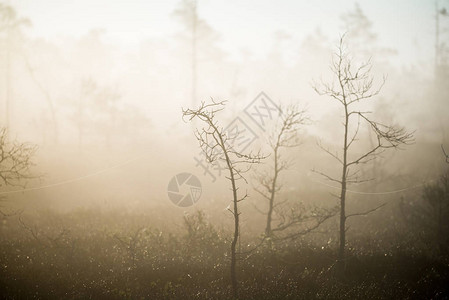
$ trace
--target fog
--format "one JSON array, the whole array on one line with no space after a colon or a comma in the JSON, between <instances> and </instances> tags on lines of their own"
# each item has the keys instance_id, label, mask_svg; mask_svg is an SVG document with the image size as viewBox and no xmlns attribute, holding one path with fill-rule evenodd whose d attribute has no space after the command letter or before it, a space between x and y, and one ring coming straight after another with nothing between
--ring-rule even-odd
<instances>
[{"instance_id":1,"label":"fog","mask_svg":"<svg viewBox=\"0 0 449 300\"><path fill-rule=\"evenodd\" d=\"M16 0L0 3L0 105L1 149L0 174L2 265L1 283L5 298L180 298L280 298L333 299L354 298L391 299L395 287L400 290L398 298L447 298L448 260L448 209L449 97L448 1L279 1L86 1ZM85 258L105 256L107 260L86 273L89 288L69 262L54 262L59 272L43 266L53 254L91 269ZM204 145L201 139L212 129L202 115L188 115L189 110L197 113L220 107L212 121L219 128ZM285 145L279 144L282 123L293 104L302 119L285 129ZM236 157L225 157L216 134L230 140L236 122L240 125L228 151ZM190 271L155 271L154 260L162 270L171 270L170 255L183 257L178 263ZM388 267L383 257L391 256L401 272L392 274ZM26 277L35 273L53 274L47 283ZM103 268L128 279L123 284L102 273ZM342 202L345 213L346 242L341 243ZM273 209L273 232L267 229L267 213ZM13 248L35 263L17 261ZM237 269L229 278L229 265L237 254ZM417 264L416 269L405 269L403 259ZM349 65L342 76L331 67ZM245 166L230 170L228 165L243 160ZM266 277L252 280L251 272L262 274ZM238 255L256 250L255 258ZM408 274L427 273L418 279ZM269 206L270 197L280 208ZM350 99L352 114L345 110ZM277 136L279 148L271 147ZM67 284L71 275L77 283ZM347 287L362 286L358 292ZM238 253L231 246L238 241ZM150 287L136 284L147 281ZM210 144L217 143L218 152Z\"/></svg>"}]
</instances>

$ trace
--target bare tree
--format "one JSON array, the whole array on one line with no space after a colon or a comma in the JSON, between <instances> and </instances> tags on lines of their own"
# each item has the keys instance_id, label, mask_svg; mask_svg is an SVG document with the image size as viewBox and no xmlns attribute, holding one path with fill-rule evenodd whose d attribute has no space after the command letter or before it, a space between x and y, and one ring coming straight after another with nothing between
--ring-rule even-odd
<instances>
[{"instance_id":1,"label":"bare tree","mask_svg":"<svg viewBox=\"0 0 449 300\"><path fill-rule=\"evenodd\" d=\"M36 178L37 177L31 174L30 169L33 164L31 160L37 149L37 146L27 143L23 143L15 141L11 142L8 137L8 130L5 128L0 128L0 187L5 186L14 186L25 187L26 182L30 179ZM0 206L0 214L4 217L8 217L17 213L18 212L8 213L4 212Z\"/></svg>"},{"instance_id":2,"label":"bare tree","mask_svg":"<svg viewBox=\"0 0 449 300\"><path fill-rule=\"evenodd\" d=\"M268 209L266 213L267 217L265 231L265 237L270 238L273 232L272 227L273 215L277 207L285 203L283 202L276 202L276 197L282 188L282 186L279 182L281 173L293 165L293 161L285 158L285 153L282 153L285 148L291 148L299 146L300 144L298 136L298 132L308 119L305 110L301 110L292 105L285 110L281 115L281 118L277 127L270 135L268 139L268 143L273 157L273 164L269 171L258 171L256 177L257 181L261 186L254 189L264 198L268 201Z\"/></svg>"},{"instance_id":3,"label":"bare tree","mask_svg":"<svg viewBox=\"0 0 449 300\"><path fill-rule=\"evenodd\" d=\"M239 203L246 199L248 195L239 196L238 193L239 188L237 184L240 179L247 182L243 174L250 170L252 164L257 163L266 158L259 153L255 154L245 154L235 148L236 140L240 137L240 133L229 134L218 124L217 117L217 113L223 110L226 102L217 102L213 101L209 104L202 103L198 109L183 109L183 118L188 118L189 121L197 119L206 125L200 129L196 129L195 135L204 154L208 163L225 163L225 168L230 174L226 177L230 182L232 193L232 209L229 205L228 209L232 214L234 218L234 232L231 244L231 280L234 298L238 298L238 284L236 274L237 253L236 248L239 238L240 220Z\"/></svg>"},{"instance_id":4,"label":"bare tree","mask_svg":"<svg viewBox=\"0 0 449 300\"><path fill-rule=\"evenodd\" d=\"M346 52L344 41L343 35L330 67L335 79L332 83L322 82L314 85L315 91L320 95L328 96L340 104L344 113L342 155L337 152L333 152L319 144L320 148L336 160L341 168L341 178L336 178L321 172L315 171L331 181L337 183L341 186L340 197L340 241L338 259L341 263L345 258L346 220L350 217L355 216L366 215L378 209L383 205L365 212L346 215L346 193L348 184L362 183L371 180L360 178L358 166L369 162L379 157L380 154L390 148L397 149L402 145L407 145L414 142L413 133L409 133L404 128L384 124L374 121L370 116L370 111L360 110L360 103L378 95L385 81L385 77L379 87L374 87L370 61L363 63L357 67L353 67L353 61ZM359 130L362 123L366 124L375 137L376 143L362 152L353 149L359 138Z\"/></svg>"},{"instance_id":5,"label":"bare tree","mask_svg":"<svg viewBox=\"0 0 449 300\"><path fill-rule=\"evenodd\" d=\"M329 209L322 207L318 207L314 206L310 207L305 207L302 203L298 203L295 205L283 205L276 208L276 215L278 218L277 226L272 228L271 240L279 243L292 241L293 240L304 236L315 231L327 220L335 216L338 210L333 208Z\"/></svg>"}]
</instances>

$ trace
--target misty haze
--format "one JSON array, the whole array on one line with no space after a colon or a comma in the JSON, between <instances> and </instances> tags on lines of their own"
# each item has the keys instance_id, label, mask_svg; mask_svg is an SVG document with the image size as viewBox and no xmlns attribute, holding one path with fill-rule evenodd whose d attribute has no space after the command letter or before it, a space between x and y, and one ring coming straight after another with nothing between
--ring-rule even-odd
<instances>
[{"instance_id":1,"label":"misty haze","mask_svg":"<svg viewBox=\"0 0 449 300\"><path fill-rule=\"evenodd\" d=\"M171 0L167 1L80 0L76 1L14 0L0 2L0 299L449 299L449 0L417 1L268 1Z\"/></svg>"}]
</instances>

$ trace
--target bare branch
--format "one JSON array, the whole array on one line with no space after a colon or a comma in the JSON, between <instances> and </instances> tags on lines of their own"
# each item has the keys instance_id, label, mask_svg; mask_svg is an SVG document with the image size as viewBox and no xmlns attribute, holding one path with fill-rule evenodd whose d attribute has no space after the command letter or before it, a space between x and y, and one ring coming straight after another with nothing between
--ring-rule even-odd
<instances>
[{"instance_id":1,"label":"bare branch","mask_svg":"<svg viewBox=\"0 0 449 300\"><path fill-rule=\"evenodd\" d=\"M311 170L311 171L320 175L326 178L327 180L339 183L341 184L341 181L334 178L322 172L318 171L314 169Z\"/></svg>"},{"instance_id":2,"label":"bare branch","mask_svg":"<svg viewBox=\"0 0 449 300\"><path fill-rule=\"evenodd\" d=\"M441 148L445 157L446 164L447 163L449 163L449 155L446 153L444 148L442 144L441 147Z\"/></svg>"},{"instance_id":3,"label":"bare branch","mask_svg":"<svg viewBox=\"0 0 449 300\"><path fill-rule=\"evenodd\" d=\"M372 209L368 210L364 212L350 214L346 215L346 219L351 218L349 217L360 216L365 216L373 212L378 210L387 204L388 203L384 203Z\"/></svg>"},{"instance_id":4,"label":"bare branch","mask_svg":"<svg viewBox=\"0 0 449 300\"><path fill-rule=\"evenodd\" d=\"M273 216L276 207L277 210L283 203L277 201L276 197L282 188L282 184L280 184L280 174L294 164L293 159L283 158L287 155L282 152L287 148L297 147L301 144L299 137L299 132L303 125L307 124L309 120L305 109L300 109L295 105L291 105L281 109L281 117L270 134L268 140L268 144L271 148L271 152L273 159L272 163L269 167L270 171L257 174L256 179L260 186L254 188L264 198L268 200L268 207L265 236L270 237L273 233L272 228ZM284 222L285 220L280 221Z\"/></svg>"},{"instance_id":5,"label":"bare branch","mask_svg":"<svg viewBox=\"0 0 449 300\"><path fill-rule=\"evenodd\" d=\"M0 128L0 185L25 187L27 180L36 178L38 176L35 176L30 173L30 169L33 165L32 158L37 149L37 146L27 143L20 143L16 141L10 142L8 138L8 133L6 128Z\"/></svg>"},{"instance_id":6,"label":"bare branch","mask_svg":"<svg viewBox=\"0 0 449 300\"><path fill-rule=\"evenodd\" d=\"M337 152L333 153L327 148L323 147L321 143L321 141L317 141L317 146L325 152L335 159L341 164L343 164L343 162L338 155L338 153Z\"/></svg>"},{"instance_id":7,"label":"bare branch","mask_svg":"<svg viewBox=\"0 0 449 300\"><path fill-rule=\"evenodd\" d=\"M298 228L289 231L291 232L283 235L278 235L274 237L277 241L291 240L307 234L312 232L320 227L324 222L333 217L339 212L336 208L330 210L322 208L314 211L309 215L292 217L288 224L285 224L272 230L277 231L282 231L288 229L296 225L307 224L302 228Z\"/></svg>"}]
</instances>

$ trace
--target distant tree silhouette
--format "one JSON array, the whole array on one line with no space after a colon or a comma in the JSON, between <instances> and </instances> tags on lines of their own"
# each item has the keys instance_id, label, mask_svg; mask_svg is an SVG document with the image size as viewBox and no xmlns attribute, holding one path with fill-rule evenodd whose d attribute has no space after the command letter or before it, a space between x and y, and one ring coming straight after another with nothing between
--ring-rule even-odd
<instances>
[{"instance_id":1,"label":"distant tree silhouette","mask_svg":"<svg viewBox=\"0 0 449 300\"><path fill-rule=\"evenodd\" d=\"M340 17L343 32L346 32L346 41L353 52L365 58L367 57L371 57L373 53L379 54L376 58L384 59L396 53L393 49L382 47L378 45L378 35L373 30L373 23L365 14L359 3L355 3L354 9L342 14Z\"/></svg>"},{"instance_id":2,"label":"distant tree silhouette","mask_svg":"<svg viewBox=\"0 0 449 300\"><path fill-rule=\"evenodd\" d=\"M439 122L439 128L442 138L442 142L446 142L448 138L449 126L447 120L447 116L449 112L447 101L449 94L449 48L447 44L449 36L449 13L444 5L444 1L435 1L435 33L434 42L435 40L434 49L434 77L432 90L432 94L434 109L433 113L435 114Z\"/></svg>"},{"instance_id":3,"label":"distant tree silhouette","mask_svg":"<svg viewBox=\"0 0 449 300\"><path fill-rule=\"evenodd\" d=\"M0 3L0 34L2 38L2 43L6 53L5 59L6 61L6 65L4 70L6 82L5 86L6 90L5 101L6 102L5 109L5 126L9 129L11 118L10 114L11 112L12 90L12 55L18 51L14 46L14 39L21 36L22 27L31 25L31 23L28 19L19 17L15 9L11 6Z\"/></svg>"},{"instance_id":4,"label":"distant tree silhouette","mask_svg":"<svg viewBox=\"0 0 449 300\"><path fill-rule=\"evenodd\" d=\"M198 103L198 89L200 78L200 64L209 59L214 59L223 55L222 51L216 45L220 35L202 18L198 15L198 0L181 0L173 13L174 17L178 20L184 28L187 34L181 36L185 42L189 44L190 51L187 51L190 59L190 68L191 76L190 86L191 100L190 98L191 105L196 106ZM184 52L186 47L182 47Z\"/></svg>"},{"instance_id":5,"label":"distant tree silhouette","mask_svg":"<svg viewBox=\"0 0 449 300\"><path fill-rule=\"evenodd\" d=\"M59 131L55 105L54 100L50 92L50 89L41 82L36 74L35 68L31 65L30 61L26 55L23 55L23 57L25 64L30 76L33 81L45 98L50 112L52 125L53 135L52 139L53 139L54 144L58 144L59 136Z\"/></svg>"},{"instance_id":6,"label":"distant tree silhouette","mask_svg":"<svg viewBox=\"0 0 449 300\"><path fill-rule=\"evenodd\" d=\"M100 145L99 140L104 140L104 145L108 148L112 147L119 141L125 139L128 141L133 140L138 140L140 133L150 125L150 121L141 110L131 104L125 106L121 106L122 95L118 84L107 84L101 85L95 80L90 77L81 80L79 87L78 97L69 103L72 112L71 119L77 131L78 137L78 150L83 150L88 137L94 137L96 146Z\"/></svg>"},{"instance_id":7,"label":"distant tree silhouette","mask_svg":"<svg viewBox=\"0 0 449 300\"><path fill-rule=\"evenodd\" d=\"M89 102L91 101L97 90L97 83L93 79L90 78L81 80L80 93L77 104L76 123L78 131L78 148L80 152L83 146L87 117L86 119L87 110L86 112Z\"/></svg>"}]
</instances>

